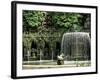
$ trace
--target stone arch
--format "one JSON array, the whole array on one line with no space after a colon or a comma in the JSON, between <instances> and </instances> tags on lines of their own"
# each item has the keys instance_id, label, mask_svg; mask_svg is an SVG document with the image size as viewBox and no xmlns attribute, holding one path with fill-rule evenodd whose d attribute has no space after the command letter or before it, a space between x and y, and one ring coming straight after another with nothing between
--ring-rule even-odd
<instances>
[{"instance_id":1,"label":"stone arch","mask_svg":"<svg viewBox=\"0 0 100 80\"><path fill-rule=\"evenodd\" d=\"M38 44L33 40L32 39L31 46L31 56L34 57L35 56L36 58L37 54Z\"/></svg>"},{"instance_id":2,"label":"stone arch","mask_svg":"<svg viewBox=\"0 0 100 80\"><path fill-rule=\"evenodd\" d=\"M60 52L61 47L61 43L58 41L55 42L55 47L54 51L55 55L54 53L54 59L56 60L58 55L62 54Z\"/></svg>"},{"instance_id":3,"label":"stone arch","mask_svg":"<svg viewBox=\"0 0 100 80\"><path fill-rule=\"evenodd\" d=\"M45 41L44 52L44 59L48 60L49 58L50 60L50 47L49 42Z\"/></svg>"}]
</instances>

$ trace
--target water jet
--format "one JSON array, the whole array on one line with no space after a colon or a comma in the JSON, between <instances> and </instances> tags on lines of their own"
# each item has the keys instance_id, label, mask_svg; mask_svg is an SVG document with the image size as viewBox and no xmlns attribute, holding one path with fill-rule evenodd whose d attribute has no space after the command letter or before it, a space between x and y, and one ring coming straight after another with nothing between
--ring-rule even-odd
<instances>
[{"instance_id":1,"label":"water jet","mask_svg":"<svg viewBox=\"0 0 100 80\"><path fill-rule=\"evenodd\" d=\"M90 60L91 59L90 54L90 40L89 33L85 32L70 32L68 33L64 33L62 38L61 47L61 53L64 53L64 59L70 61L74 61L78 60L79 61L83 61Z\"/></svg>"}]
</instances>

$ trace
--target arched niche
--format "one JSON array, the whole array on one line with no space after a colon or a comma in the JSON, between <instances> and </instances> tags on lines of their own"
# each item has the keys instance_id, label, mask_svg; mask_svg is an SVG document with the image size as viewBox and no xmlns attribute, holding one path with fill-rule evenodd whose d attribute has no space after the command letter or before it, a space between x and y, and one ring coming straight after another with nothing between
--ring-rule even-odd
<instances>
[{"instance_id":1,"label":"arched niche","mask_svg":"<svg viewBox=\"0 0 100 80\"><path fill-rule=\"evenodd\" d=\"M38 47L38 44L33 40L31 44L31 57L36 59L38 54L38 49L37 51Z\"/></svg>"},{"instance_id":2,"label":"arched niche","mask_svg":"<svg viewBox=\"0 0 100 80\"><path fill-rule=\"evenodd\" d=\"M51 55L50 54L50 44L49 46L50 43L46 41L45 40L44 52L43 56L44 54L44 58L42 59L46 60L49 60Z\"/></svg>"}]
</instances>

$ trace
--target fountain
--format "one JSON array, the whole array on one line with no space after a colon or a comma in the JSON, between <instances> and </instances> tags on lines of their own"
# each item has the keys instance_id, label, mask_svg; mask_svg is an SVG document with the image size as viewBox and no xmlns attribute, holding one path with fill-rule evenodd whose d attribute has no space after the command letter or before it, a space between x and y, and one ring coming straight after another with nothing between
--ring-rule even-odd
<instances>
[{"instance_id":1,"label":"fountain","mask_svg":"<svg viewBox=\"0 0 100 80\"><path fill-rule=\"evenodd\" d=\"M36 58L32 61L30 61L30 56L32 55L28 55L31 53L29 52L27 52L28 56L28 63L27 61L22 64L25 65L41 65L42 68L47 66L50 67L51 65L52 68L56 66L54 65L59 65L57 66L58 68L60 64L61 65L67 67L75 67L90 66L91 64L91 60L90 62L91 58L90 49L91 49L90 40L89 33L85 32L70 32L68 33L64 33L62 37L61 46L61 50L60 52L60 47L59 45L61 44L57 43L56 44L56 48L54 50L57 50L57 53L56 51L49 51L49 47L48 44L50 43L46 44L46 45L44 50L40 49L40 51L37 51L38 50L36 45L35 47L35 44L32 44L32 48L35 48L33 49L34 55L36 52L39 54L35 56L38 57ZM52 50L53 50L53 48L51 49ZM50 66L48 66L49 64ZM38 68L40 68L39 66Z\"/></svg>"},{"instance_id":2,"label":"fountain","mask_svg":"<svg viewBox=\"0 0 100 80\"><path fill-rule=\"evenodd\" d=\"M83 61L90 60L91 56L90 58L90 40L89 33L83 32L71 32L67 33L64 33L63 38L62 36L61 49L61 53L64 53L64 60L71 61L77 61L75 60Z\"/></svg>"}]
</instances>

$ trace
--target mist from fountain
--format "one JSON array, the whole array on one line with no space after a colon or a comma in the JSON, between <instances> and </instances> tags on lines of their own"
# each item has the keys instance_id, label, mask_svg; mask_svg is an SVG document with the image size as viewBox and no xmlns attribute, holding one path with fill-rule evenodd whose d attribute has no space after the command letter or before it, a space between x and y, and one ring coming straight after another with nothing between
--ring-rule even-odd
<instances>
[{"instance_id":1,"label":"mist from fountain","mask_svg":"<svg viewBox=\"0 0 100 80\"><path fill-rule=\"evenodd\" d=\"M64 55L64 59L67 60L71 61L74 60L74 61L77 60L83 60L81 61L90 60L91 59L90 54L90 40L89 33L85 32L70 32L68 33L64 33L62 38L61 47L61 53L65 54Z\"/></svg>"}]
</instances>

